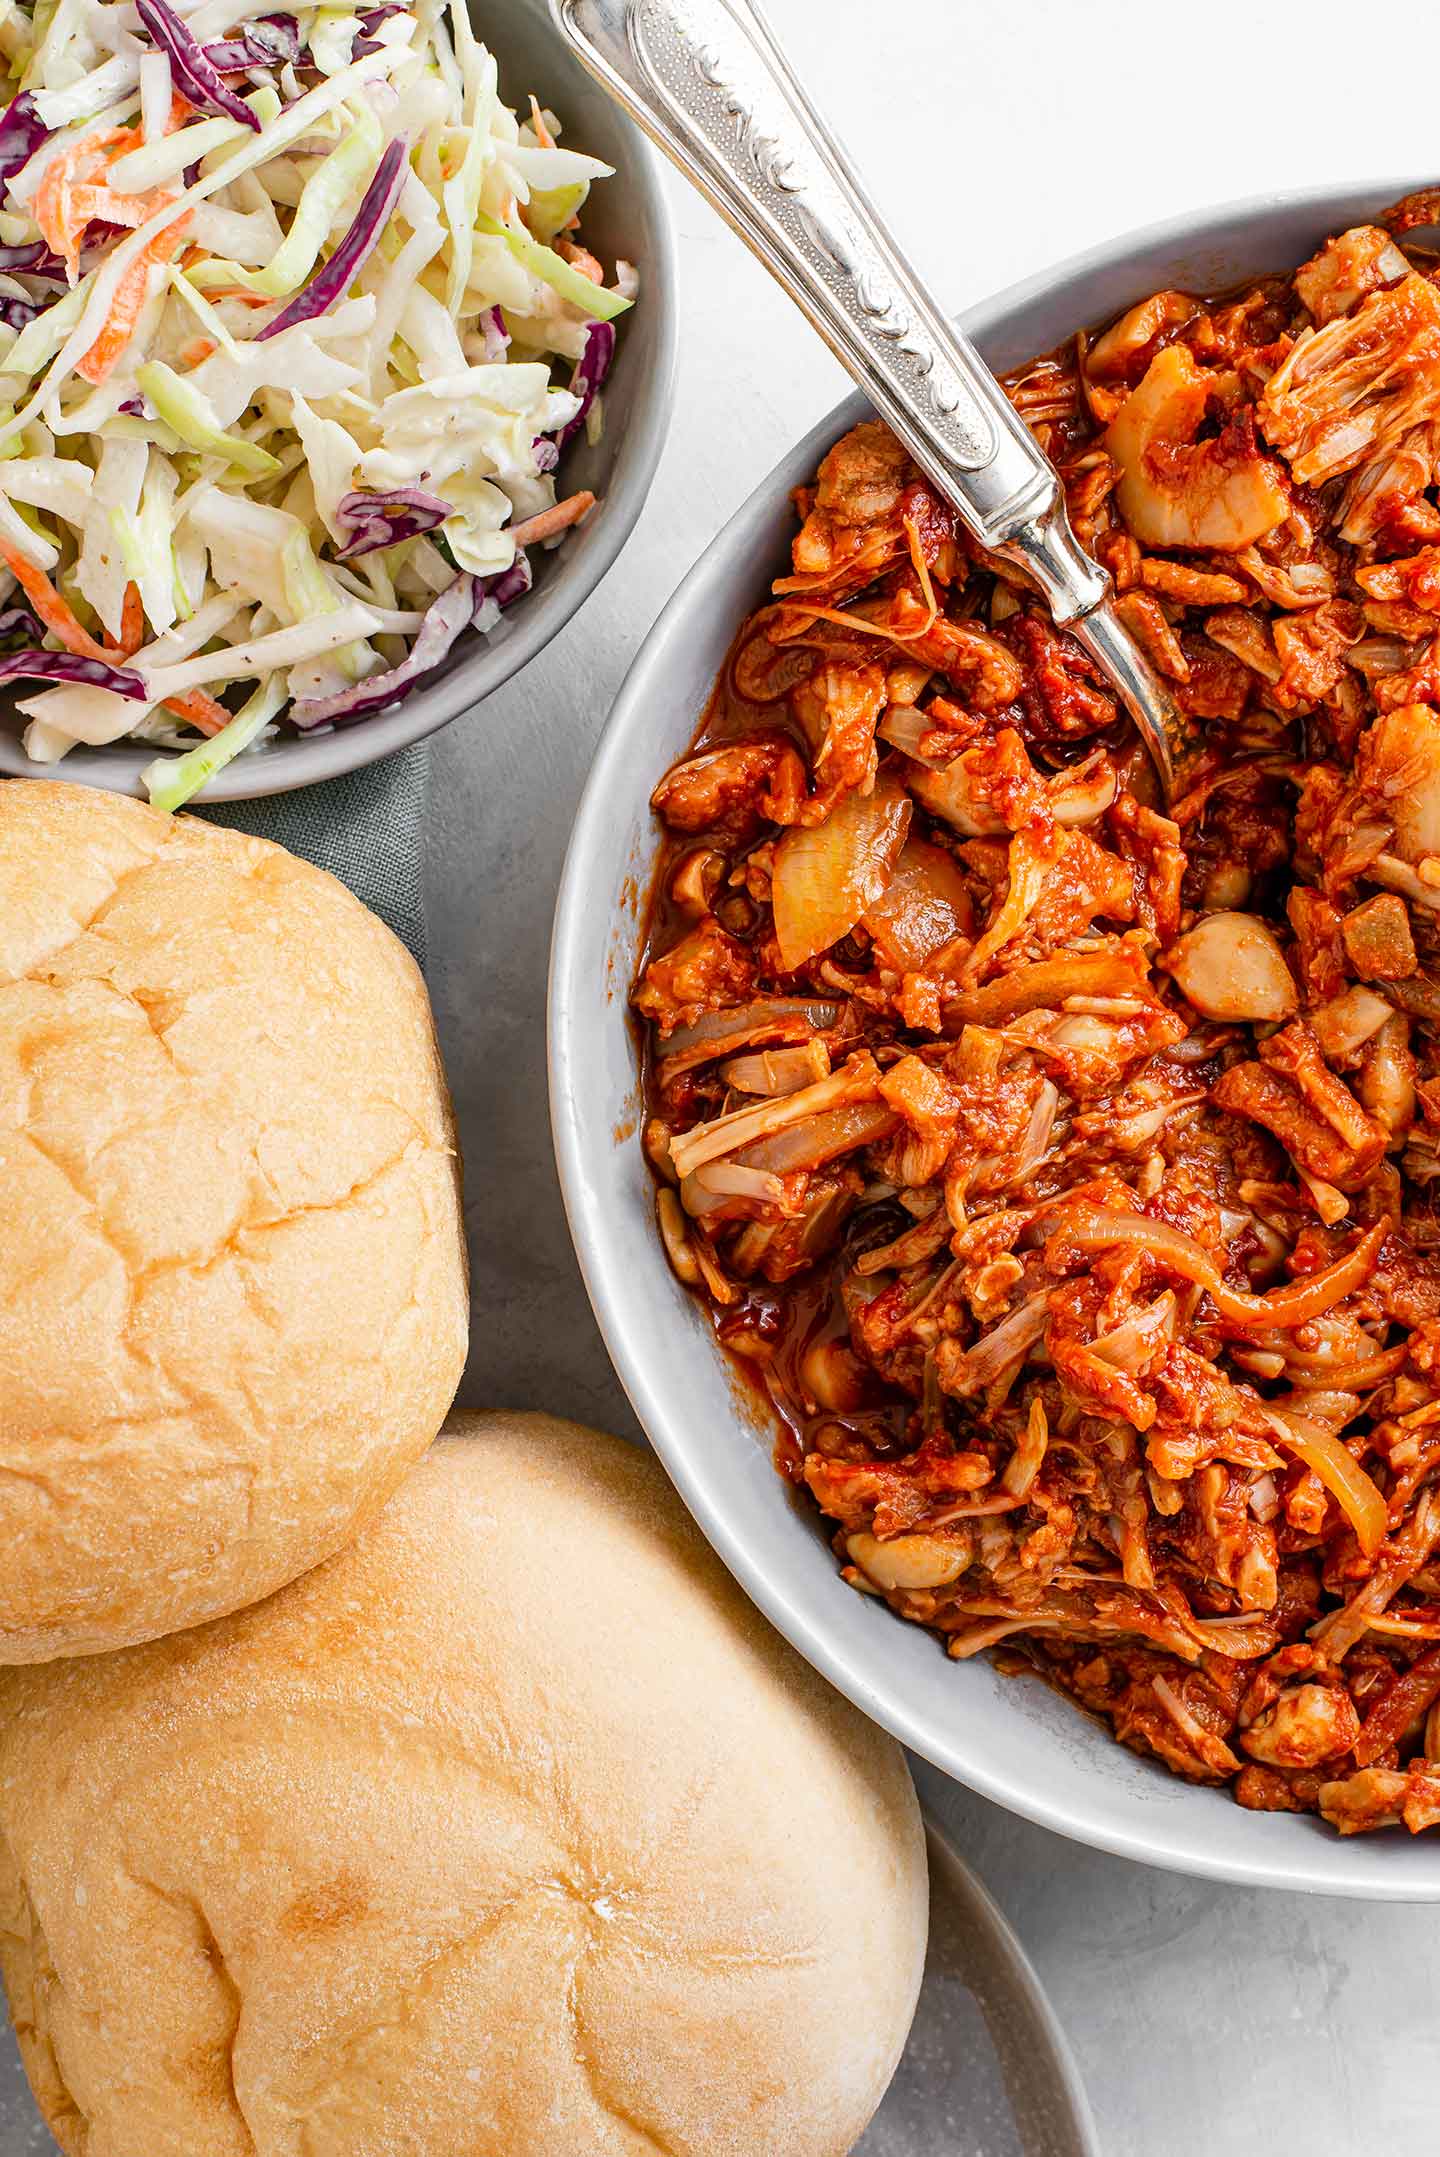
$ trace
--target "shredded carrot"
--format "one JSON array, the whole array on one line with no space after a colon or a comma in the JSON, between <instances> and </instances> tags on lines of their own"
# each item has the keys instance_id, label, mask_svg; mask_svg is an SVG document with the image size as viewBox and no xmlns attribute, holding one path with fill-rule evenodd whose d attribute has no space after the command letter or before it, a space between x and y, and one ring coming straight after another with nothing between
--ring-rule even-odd
<instances>
[{"instance_id":1,"label":"shredded carrot","mask_svg":"<svg viewBox=\"0 0 1440 2157\"><path fill-rule=\"evenodd\" d=\"M69 651L113 665L118 656L132 657L143 639L143 612L140 608L140 596L133 582L127 588L123 605L120 650L97 643L81 625L69 605L45 573L9 543L0 538L0 557L19 582L45 627ZM231 714L218 701L197 688L164 700L165 707L209 737L228 724Z\"/></svg>"},{"instance_id":2,"label":"shredded carrot","mask_svg":"<svg viewBox=\"0 0 1440 2157\"><path fill-rule=\"evenodd\" d=\"M109 662L112 655L89 635L47 575L9 542L0 539L0 556L17 580L43 624L68 650L85 657Z\"/></svg>"},{"instance_id":3,"label":"shredded carrot","mask_svg":"<svg viewBox=\"0 0 1440 2157\"><path fill-rule=\"evenodd\" d=\"M241 300L253 307L266 307L273 304L272 298L262 294L257 294L239 286L210 288L207 295L210 300L233 299ZM194 251L198 259L206 259L198 249Z\"/></svg>"},{"instance_id":4,"label":"shredded carrot","mask_svg":"<svg viewBox=\"0 0 1440 2157\"><path fill-rule=\"evenodd\" d=\"M175 198L172 190L154 189L137 194L122 194L110 190L105 176L117 159L142 146L144 138L138 127L109 127L53 158L46 170L34 202L34 218L52 251L64 257L72 284L78 272L79 254L86 226L94 219L134 229ZM184 98L174 93L165 132L173 132L190 117L193 109Z\"/></svg>"},{"instance_id":5,"label":"shredded carrot","mask_svg":"<svg viewBox=\"0 0 1440 2157\"><path fill-rule=\"evenodd\" d=\"M35 220L49 248L64 259L71 283L78 277L80 243L83 221L77 225L73 217L71 199L74 163L80 154L79 148L55 156L44 176L32 206Z\"/></svg>"},{"instance_id":6,"label":"shredded carrot","mask_svg":"<svg viewBox=\"0 0 1440 2157\"><path fill-rule=\"evenodd\" d=\"M122 659L129 659L140 649L145 637L145 615L140 593L134 580L127 583L123 601L121 631L118 642L106 641L107 656Z\"/></svg>"},{"instance_id":7,"label":"shredded carrot","mask_svg":"<svg viewBox=\"0 0 1440 2157\"><path fill-rule=\"evenodd\" d=\"M599 286L604 286L604 270L598 259L588 250L574 242L562 238L556 240L554 250L582 276Z\"/></svg>"},{"instance_id":8,"label":"shredded carrot","mask_svg":"<svg viewBox=\"0 0 1440 2157\"><path fill-rule=\"evenodd\" d=\"M557 146L555 138L549 129L535 95L531 92L530 99L532 127L539 145L546 149L552 149Z\"/></svg>"},{"instance_id":9,"label":"shredded carrot","mask_svg":"<svg viewBox=\"0 0 1440 2157\"><path fill-rule=\"evenodd\" d=\"M198 336L185 345L180 354L181 359L187 368L198 366L218 349L214 339L204 336Z\"/></svg>"},{"instance_id":10,"label":"shredded carrot","mask_svg":"<svg viewBox=\"0 0 1440 2157\"><path fill-rule=\"evenodd\" d=\"M76 372L94 385L105 379L131 340L148 292L150 271L157 264L169 260L177 250L191 214L188 210L152 237L128 266L117 285L108 317L96 340L76 364Z\"/></svg>"},{"instance_id":11,"label":"shredded carrot","mask_svg":"<svg viewBox=\"0 0 1440 2157\"><path fill-rule=\"evenodd\" d=\"M92 220L104 220L113 225L135 229L174 196L159 193L125 196L114 193L102 185L87 183L70 188L67 209L71 234L83 236L85 226Z\"/></svg>"},{"instance_id":12,"label":"shredded carrot","mask_svg":"<svg viewBox=\"0 0 1440 2157\"><path fill-rule=\"evenodd\" d=\"M228 724L232 715L216 700L201 690L195 689L167 699L165 708L184 719L205 735L212 736Z\"/></svg>"},{"instance_id":13,"label":"shredded carrot","mask_svg":"<svg viewBox=\"0 0 1440 2157\"><path fill-rule=\"evenodd\" d=\"M85 223L98 212L75 201L77 193L86 198L95 191L84 184L100 180L113 157L139 145L141 138L137 130L114 126L81 141L50 159L33 203L33 216L51 250L65 259L72 284L78 272L79 251Z\"/></svg>"},{"instance_id":14,"label":"shredded carrot","mask_svg":"<svg viewBox=\"0 0 1440 2157\"><path fill-rule=\"evenodd\" d=\"M583 490L513 527L510 534L517 548L549 538L573 525L593 506L596 499L592 491Z\"/></svg>"}]
</instances>

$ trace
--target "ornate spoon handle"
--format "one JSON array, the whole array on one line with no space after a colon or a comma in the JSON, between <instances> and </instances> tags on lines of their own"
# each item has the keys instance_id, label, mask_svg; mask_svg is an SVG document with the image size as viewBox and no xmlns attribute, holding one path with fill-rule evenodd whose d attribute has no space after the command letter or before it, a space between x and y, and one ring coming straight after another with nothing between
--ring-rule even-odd
<instances>
[{"instance_id":1,"label":"ornate spoon handle","mask_svg":"<svg viewBox=\"0 0 1440 2157\"><path fill-rule=\"evenodd\" d=\"M552 16L580 58L715 206L778 279L982 545L1023 565L1039 583L1057 623L1075 625L1120 690L1150 746L1168 789L1180 730L1168 698L1108 605L1111 581L1080 547L1070 527L1057 474L970 342L939 310L883 224L750 0L550 0Z\"/></svg>"}]
</instances>

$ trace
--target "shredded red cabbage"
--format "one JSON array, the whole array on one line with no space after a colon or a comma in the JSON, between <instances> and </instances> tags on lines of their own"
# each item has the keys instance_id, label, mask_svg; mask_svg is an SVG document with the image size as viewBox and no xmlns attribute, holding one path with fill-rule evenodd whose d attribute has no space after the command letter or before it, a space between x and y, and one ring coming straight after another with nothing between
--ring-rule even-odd
<instances>
[{"instance_id":1,"label":"shredded red cabbage","mask_svg":"<svg viewBox=\"0 0 1440 2157\"><path fill-rule=\"evenodd\" d=\"M352 43L351 54L352 61L380 48L374 34L386 17L406 11L400 0L387 0L387 4L360 11L358 17L359 29Z\"/></svg>"},{"instance_id":2,"label":"shredded red cabbage","mask_svg":"<svg viewBox=\"0 0 1440 2157\"><path fill-rule=\"evenodd\" d=\"M572 375L570 391L580 399L580 407L574 418L559 430L554 440L560 452L581 429L612 364L616 347L616 332L613 323L594 321L589 325L584 349Z\"/></svg>"},{"instance_id":3,"label":"shredded red cabbage","mask_svg":"<svg viewBox=\"0 0 1440 2157\"><path fill-rule=\"evenodd\" d=\"M407 174L408 141L400 136L387 146L349 230L321 269L275 319L258 332L255 341L262 341L295 324L321 315L342 298L375 245L398 200Z\"/></svg>"},{"instance_id":4,"label":"shredded red cabbage","mask_svg":"<svg viewBox=\"0 0 1440 2157\"><path fill-rule=\"evenodd\" d=\"M21 168L48 137L51 131L40 118L33 94L22 90L0 114L0 186Z\"/></svg>"},{"instance_id":5,"label":"shredded red cabbage","mask_svg":"<svg viewBox=\"0 0 1440 2157\"><path fill-rule=\"evenodd\" d=\"M197 109L235 120L259 132L261 120L225 82L204 48L167 0L135 0L140 21L154 43L170 57L173 86Z\"/></svg>"},{"instance_id":6,"label":"shredded red cabbage","mask_svg":"<svg viewBox=\"0 0 1440 2157\"><path fill-rule=\"evenodd\" d=\"M353 534L336 554L336 559L348 559L409 539L434 528L453 512L449 503L418 488L402 488L387 492L350 491L337 504L338 519L353 528Z\"/></svg>"},{"instance_id":7,"label":"shredded red cabbage","mask_svg":"<svg viewBox=\"0 0 1440 2157\"><path fill-rule=\"evenodd\" d=\"M13 247L0 247L0 271L18 272L68 283L66 267L62 259L54 254L42 240Z\"/></svg>"},{"instance_id":8,"label":"shredded red cabbage","mask_svg":"<svg viewBox=\"0 0 1440 2157\"><path fill-rule=\"evenodd\" d=\"M203 50L211 65L221 74L240 72L256 67L280 66L298 60L302 47L298 23L292 15L270 13L244 26L239 37L205 44Z\"/></svg>"},{"instance_id":9,"label":"shredded red cabbage","mask_svg":"<svg viewBox=\"0 0 1440 2157\"><path fill-rule=\"evenodd\" d=\"M32 640L39 640L44 633L38 620L26 605L13 601L0 610L0 638L21 634Z\"/></svg>"},{"instance_id":10,"label":"shredded red cabbage","mask_svg":"<svg viewBox=\"0 0 1440 2157\"><path fill-rule=\"evenodd\" d=\"M539 436L534 439L532 446L536 470L541 473L553 472L558 466L560 453L556 440L548 436Z\"/></svg>"},{"instance_id":11,"label":"shredded red cabbage","mask_svg":"<svg viewBox=\"0 0 1440 2157\"><path fill-rule=\"evenodd\" d=\"M494 305L481 320L481 327L484 340L484 362L497 363L505 359L511 340L505 327L502 309L499 305Z\"/></svg>"},{"instance_id":12,"label":"shredded red cabbage","mask_svg":"<svg viewBox=\"0 0 1440 2157\"><path fill-rule=\"evenodd\" d=\"M22 329L48 306L55 304L54 297L44 302L26 300L10 295L0 295L0 321L6 326L18 331Z\"/></svg>"},{"instance_id":13,"label":"shredded red cabbage","mask_svg":"<svg viewBox=\"0 0 1440 2157\"><path fill-rule=\"evenodd\" d=\"M27 677L98 686L141 701L149 701L146 685L138 673L77 654L33 647L0 656L0 680Z\"/></svg>"},{"instance_id":14,"label":"shredded red cabbage","mask_svg":"<svg viewBox=\"0 0 1440 2157\"><path fill-rule=\"evenodd\" d=\"M476 612L485 599L491 601L500 608L506 607L531 589L533 578L528 558L523 551L518 551L512 564L507 570L477 581Z\"/></svg>"},{"instance_id":15,"label":"shredded red cabbage","mask_svg":"<svg viewBox=\"0 0 1440 2157\"><path fill-rule=\"evenodd\" d=\"M503 608L529 590L532 579L527 558L521 553L508 570L485 579L462 573L430 606L407 658L396 668L371 676L356 686L329 697L296 701L289 716L298 727L306 728L329 722L348 722L368 717L401 699L444 659L463 630L479 617L488 604Z\"/></svg>"},{"instance_id":16,"label":"shredded red cabbage","mask_svg":"<svg viewBox=\"0 0 1440 2157\"><path fill-rule=\"evenodd\" d=\"M463 573L432 602L407 657L400 665L329 697L297 700L289 715L295 724L305 729L326 722L351 721L372 715L406 695L422 675L434 669L442 661L464 628L470 624L475 610L477 579Z\"/></svg>"}]
</instances>

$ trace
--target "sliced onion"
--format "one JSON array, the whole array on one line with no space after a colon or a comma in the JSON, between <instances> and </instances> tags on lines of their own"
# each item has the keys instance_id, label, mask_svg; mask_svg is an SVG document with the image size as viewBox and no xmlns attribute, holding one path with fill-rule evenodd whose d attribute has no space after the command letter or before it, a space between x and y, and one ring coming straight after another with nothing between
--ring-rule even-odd
<instances>
[{"instance_id":1,"label":"sliced onion","mask_svg":"<svg viewBox=\"0 0 1440 2157\"><path fill-rule=\"evenodd\" d=\"M791 1093L828 1075L831 1066L827 1050L823 1041L812 1039L802 1045L764 1049L733 1058L721 1066L721 1076L726 1084L738 1092L756 1096L777 1097Z\"/></svg>"},{"instance_id":2,"label":"sliced onion","mask_svg":"<svg viewBox=\"0 0 1440 2157\"><path fill-rule=\"evenodd\" d=\"M746 1168L762 1170L777 1176L801 1170L815 1170L843 1154L886 1137L899 1126L900 1118L882 1102L852 1104L821 1113L748 1147L737 1157Z\"/></svg>"},{"instance_id":3,"label":"sliced onion","mask_svg":"<svg viewBox=\"0 0 1440 2157\"><path fill-rule=\"evenodd\" d=\"M1393 1377L1403 1366L1408 1354L1408 1345L1402 1344L1396 1348L1380 1351L1368 1358L1331 1367L1303 1358L1288 1358L1286 1367L1298 1390L1306 1392L1337 1371L1344 1377L1347 1387L1362 1392Z\"/></svg>"},{"instance_id":4,"label":"sliced onion","mask_svg":"<svg viewBox=\"0 0 1440 2157\"><path fill-rule=\"evenodd\" d=\"M1392 1225L1387 1217L1373 1224L1349 1253L1322 1271L1261 1296L1236 1291L1225 1282L1213 1257L1198 1242L1163 1221L1081 1202L1061 1213L1054 1233L1061 1241L1089 1251L1126 1244L1148 1250L1178 1274L1202 1286L1227 1320L1246 1331L1267 1328L1291 1329L1323 1313L1367 1279Z\"/></svg>"},{"instance_id":5,"label":"sliced onion","mask_svg":"<svg viewBox=\"0 0 1440 2157\"><path fill-rule=\"evenodd\" d=\"M1267 1404L1264 1413L1278 1439L1317 1475L1351 1522L1364 1555L1372 1558L1384 1542L1388 1531L1388 1508L1380 1491L1335 1432L1318 1422Z\"/></svg>"},{"instance_id":6,"label":"sliced onion","mask_svg":"<svg viewBox=\"0 0 1440 2157\"><path fill-rule=\"evenodd\" d=\"M913 811L912 802L897 778L882 772L870 794L846 793L820 825L789 827L776 846L772 882L772 906L782 965L791 972L846 937L885 890L894 872Z\"/></svg>"},{"instance_id":7,"label":"sliced onion","mask_svg":"<svg viewBox=\"0 0 1440 2157\"><path fill-rule=\"evenodd\" d=\"M831 1108L876 1100L879 1072L872 1056L862 1051L825 1079L788 1095L730 1112L672 1137L670 1151L671 1163L681 1180L707 1162L729 1155ZM746 1153L746 1165L771 1166L769 1160L756 1161Z\"/></svg>"},{"instance_id":8,"label":"sliced onion","mask_svg":"<svg viewBox=\"0 0 1440 2157\"><path fill-rule=\"evenodd\" d=\"M950 1238L951 1226L947 1210L942 1202L888 1244L871 1248L861 1253L854 1262L854 1272L862 1278L886 1270L899 1270L911 1265L923 1262L936 1255Z\"/></svg>"},{"instance_id":9,"label":"sliced onion","mask_svg":"<svg viewBox=\"0 0 1440 2157\"><path fill-rule=\"evenodd\" d=\"M1133 945L1124 945L1098 953L1067 954L1021 966L980 987L954 998L948 1007L959 1020L992 1026L1038 1008L1058 1006L1070 997L1133 997L1147 988L1144 960Z\"/></svg>"},{"instance_id":10,"label":"sliced onion","mask_svg":"<svg viewBox=\"0 0 1440 2157\"><path fill-rule=\"evenodd\" d=\"M777 1175L730 1160L722 1160L701 1167L683 1180L680 1189L682 1206L695 1218L722 1209L727 1201L736 1198L774 1206L784 1199L784 1186Z\"/></svg>"},{"instance_id":11,"label":"sliced onion","mask_svg":"<svg viewBox=\"0 0 1440 2157\"><path fill-rule=\"evenodd\" d=\"M1091 1344L1091 1352L1103 1361L1135 1377L1147 1367L1161 1347L1174 1339L1179 1306L1173 1291L1167 1289L1152 1303L1133 1313L1110 1331L1096 1338Z\"/></svg>"},{"instance_id":12,"label":"sliced onion","mask_svg":"<svg viewBox=\"0 0 1440 2157\"><path fill-rule=\"evenodd\" d=\"M898 973L918 971L938 951L966 933L971 915L969 896L962 873L952 857L941 848L926 841L907 837L886 890L863 915L863 925L878 945L887 963Z\"/></svg>"},{"instance_id":13,"label":"sliced onion","mask_svg":"<svg viewBox=\"0 0 1440 2157\"><path fill-rule=\"evenodd\" d=\"M965 1352L960 1375L948 1377L946 1390L961 1397L984 1391L1026 1356L1047 1327L1049 1297L1048 1290L1029 1297Z\"/></svg>"},{"instance_id":14,"label":"sliced onion","mask_svg":"<svg viewBox=\"0 0 1440 2157\"><path fill-rule=\"evenodd\" d=\"M658 1072L662 1083L696 1064L757 1044L801 1041L834 1027L841 1013L838 1003L773 997L705 1014L691 1026L677 1029L667 1042Z\"/></svg>"},{"instance_id":15,"label":"sliced onion","mask_svg":"<svg viewBox=\"0 0 1440 2157\"><path fill-rule=\"evenodd\" d=\"M922 754L921 746L926 737L936 733L935 725L916 705L891 703L887 708L877 728L879 737L900 749L917 764L934 771L944 770L944 761Z\"/></svg>"}]
</instances>

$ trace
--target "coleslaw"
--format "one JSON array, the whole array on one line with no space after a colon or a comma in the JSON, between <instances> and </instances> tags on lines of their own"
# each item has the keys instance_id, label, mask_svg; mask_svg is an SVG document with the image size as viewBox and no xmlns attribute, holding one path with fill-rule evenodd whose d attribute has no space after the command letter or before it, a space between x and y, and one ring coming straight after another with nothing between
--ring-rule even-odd
<instances>
[{"instance_id":1,"label":"coleslaw","mask_svg":"<svg viewBox=\"0 0 1440 2157\"><path fill-rule=\"evenodd\" d=\"M169 748L145 773L152 802L173 809L284 723L302 730L359 721L408 693L470 628L486 634L531 584L528 547L559 544L594 503L557 485L564 450L580 431L597 438L617 319L637 296L630 264L607 273L576 236L589 186L614 168L559 144L559 123L532 98L526 120L501 101L496 65L460 0L300 8L251 17L235 0L0 0L0 46L15 92L0 123L0 677L25 680L26 753L50 765L76 745L138 739Z\"/></svg>"}]
</instances>

